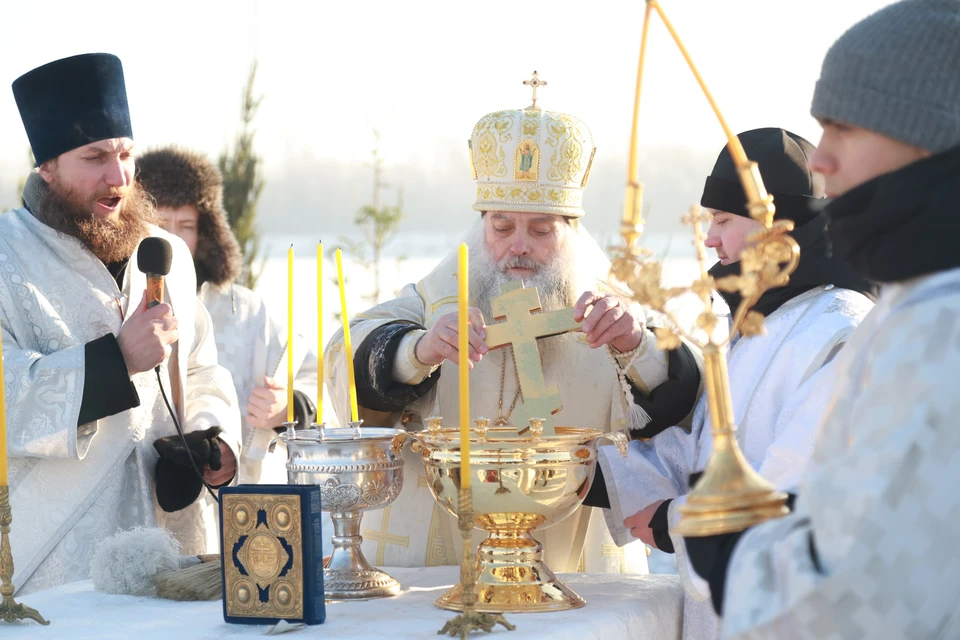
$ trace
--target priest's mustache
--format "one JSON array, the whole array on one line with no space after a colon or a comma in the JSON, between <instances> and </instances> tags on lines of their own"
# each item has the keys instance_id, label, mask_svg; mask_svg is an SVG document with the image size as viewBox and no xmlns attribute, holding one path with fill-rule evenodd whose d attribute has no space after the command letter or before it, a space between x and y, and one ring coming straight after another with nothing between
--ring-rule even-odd
<instances>
[{"instance_id":1,"label":"priest's mustache","mask_svg":"<svg viewBox=\"0 0 960 640\"><path fill-rule=\"evenodd\" d=\"M498 265L502 272L513 268L522 268L537 271L542 267L541 263L531 258L527 258L520 256L502 258Z\"/></svg>"}]
</instances>

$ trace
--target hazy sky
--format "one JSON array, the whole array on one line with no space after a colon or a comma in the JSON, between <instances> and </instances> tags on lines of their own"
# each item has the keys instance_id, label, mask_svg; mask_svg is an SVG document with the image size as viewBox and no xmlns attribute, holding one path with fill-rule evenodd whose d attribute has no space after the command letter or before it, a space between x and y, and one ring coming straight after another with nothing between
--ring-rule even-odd
<instances>
[{"instance_id":1,"label":"hazy sky","mask_svg":"<svg viewBox=\"0 0 960 640\"><path fill-rule=\"evenodd\" d=\"M575 114L588 122L598 146L596 170L585 200L594 227L615 227L621 200L644 2L566 0L531 4L515 2L386 1L168 0L162 3L53 0L39 8L23 2L5 2L0 15L5 26L0 72L0 206L15 204L15 184L25 169L27 141L9 86L18 75L59 57L94 51L111 51L123 60L136 140L140 149L175 142L215 155L232 139L238 122L240 93L251 59L259 59L258 90L266 95L258 118L257 148L264 158L267 182L260 219L264 228L344 228L355 209L370 198L370 171L364 167L372 145L371 125L380 128L388 178L403 185L412 225L457 226L459 219L444 212L469 212L473 193L465 143L475 122L488 111L529 105L530 91L520 83L536 69L548 84L538 96L542 107ZM889 0L662 0L662 5L686 43L733 130L782 125L816 142L820 132L807 110L826 48L848 27ZM702 180L723 143L722 133L662 24L654 22L651 29L641 113L642 168L650 197L672 207L698 200Z\"/></svg>"}]
</instances>

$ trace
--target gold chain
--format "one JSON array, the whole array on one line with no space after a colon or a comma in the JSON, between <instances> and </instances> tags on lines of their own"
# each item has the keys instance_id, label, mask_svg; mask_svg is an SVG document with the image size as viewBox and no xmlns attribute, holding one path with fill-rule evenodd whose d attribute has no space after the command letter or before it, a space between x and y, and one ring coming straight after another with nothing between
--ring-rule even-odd
<instances>
[{"instance_id":1,"label":"gold chain","mask_svg":"<svg viewBox=\"0 0 960 640\"><path fill-rule=\"evenodd\" d=\"M499 395L498 402L498 417L493 426L509 426L508 420L518 401L522 392L515 359L512 347L508 347L514 362L514 367L517 383L517 389L511 404L505 416L503 415L502 410L505 385L506 359L506 348L504 351L502 360Z\"/></svg>"}]
</instances>

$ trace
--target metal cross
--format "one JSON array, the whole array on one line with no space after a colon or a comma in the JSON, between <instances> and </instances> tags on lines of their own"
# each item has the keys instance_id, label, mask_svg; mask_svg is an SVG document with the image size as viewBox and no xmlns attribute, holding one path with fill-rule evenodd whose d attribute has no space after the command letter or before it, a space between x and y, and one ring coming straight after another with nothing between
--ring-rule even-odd
<instances>
[{"instance_id":1,"label":"metal cross","mask_svg":"<svg viewBox=\"0 0 960 640\"><path fill-rule=\"evenodd\" d=\"M547 82L538 79L538 74L536 70L533 73L532 79L523 81L524 85L532 87L532 103L529 109L537 109L536 102L537 104L537 88L543 86L547 86Z\"/></svg>"},{"instance_id":2,"label":"metal cross","mask_svg":"<svg viewBox=\"0 0 960 640\"><path fill-rule=\"evenodd\" d=\"M524 288L522 281L512 281L501 285L501 295L492 300L493 319L506 321L487 326L486 345L491 349L512 345L517 369L518 383L522 389L523 403L516 407L513 415L518 431L526 430L530 418L543 418L543 437L556 435L552 415L563 409L558 387L546 388L537 342L538 338L548 337L579 329L583 323L574 320L574 311L572 307L549 313L530 313L540 311L541 307L538 290L534 288Z\"/></svg>"}]
</instances>

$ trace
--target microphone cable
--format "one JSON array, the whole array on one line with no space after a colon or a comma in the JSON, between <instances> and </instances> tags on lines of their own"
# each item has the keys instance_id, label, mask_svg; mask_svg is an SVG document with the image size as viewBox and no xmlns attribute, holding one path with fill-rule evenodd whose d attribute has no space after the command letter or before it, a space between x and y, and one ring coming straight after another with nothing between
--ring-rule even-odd
<instances>
[{"instance_id":1,"label":"microphone cable","mask_svg":"<svg viewBox=\"0 0 960 640\"><path fill-rule=\"evenodd\" d=\"M166 407L184 446L192 468L207 490L211 497L219 504L220 500L218 495L215 490L206 480L203 474L197 465L180 424L166 394L160 373L160 364L154 368L156 374L159 387Z\"/></svg>"}]
</instances>

